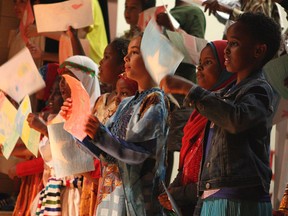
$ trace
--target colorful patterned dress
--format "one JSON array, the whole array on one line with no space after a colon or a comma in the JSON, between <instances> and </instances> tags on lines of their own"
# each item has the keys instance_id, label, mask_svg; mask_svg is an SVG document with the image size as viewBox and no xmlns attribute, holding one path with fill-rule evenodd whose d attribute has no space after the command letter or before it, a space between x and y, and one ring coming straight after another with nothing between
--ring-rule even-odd
<instances>
[{"instance_id":1,"label":"colorful patterned dress","mask_svg":"<svg viewBox=\"0 0 288 216\"><path fill-rule=\"evenodd\" d=\"M117 164L117 167L114 165L106 169L105 177L103 185L108 187L99 187L99 193L102 192L102 202L98 206L96 215L159 215L161 212L161 208L157 198L160 192L160 179L164 180L165 174L165 170L164 165L166 149L167 123L168 113L164 94L159 88L153 88L136 94L134 97L124 99L120 104L115 114L108 120L106 128L103 124L93 140L87 137L83 141L83 145L90 149L94 154L99 156L109 164ZM101 150L100 155L98 150ZM123 191L120 186L123 186Z\"/></svg>"}]
</instances>

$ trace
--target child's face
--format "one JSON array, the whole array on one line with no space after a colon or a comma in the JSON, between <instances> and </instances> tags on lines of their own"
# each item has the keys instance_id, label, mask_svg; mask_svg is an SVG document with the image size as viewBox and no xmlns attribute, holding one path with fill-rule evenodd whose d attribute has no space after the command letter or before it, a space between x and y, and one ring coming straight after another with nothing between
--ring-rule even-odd
<instances>
[{"instance_id":1,"label":"child's face","mask_svg":"<svg viewBox=\"0 0 288 216\"><path fill-rule=\"evenodd\" d=\"M112 47L114 46L110 44L105 48L104 53L104 55L102 59L99 64L99 74L98 74L100 82L111 85L115 84L118 78L118 73L119 75L122 71L123 65L120 63L117 51Z\"/></svg>"},{"instance_id":2,"label":"child's face","mask_svg":"<svg viewBox=\"0 0 288 216\"><path fill-rule=\"evenodd\" d=\"M201 52L200 56L199 65L197 68L197 72L196 75L197 79L197 83L203 88L208 90L212 88L217 82L218 79L221 72L216 58L213 53L212 49L210 46L206 46Z\"/></svg>"},{"instance_id":3,"label":"child's face","mask_svg":"<svg viewBox=\"0 0 288 216\"><path fill-rule=\"evenodd\" d=\"M256 64L255 54L256 44L251 38L249 34L249 32L245 26L245 25L240 22L237 22L232 25L229 28L227 32L227 37L228 43L226 48L224 58L225 56L225 63L227 71L230 71L234 73L250 73L251 69L253 69L255 64Z\"/></svg>"},{"instance_id":4,"label":"child's face","mask_svg":"<svg viewBox=\"0 0 288 216\"><path fill-rule=\"evenodd\" d=\"M134 26L136 26L138 22L139 13L143 12L142 11L142 5L141 0L126 0L125 3L125 9L124 13L125 19L127 24Z\"/></svg>"},{"instance_id":5,"label":"child's face","mask_svg":"<svg viewBox=\"0 0 288 216\"><path fill-rule=\"evenodd\" d=\"M28 0L14 0L14 8L16 15L18 19L22 19L25 9L27 1Z\"/></svg>"},{"instance_id":6,"label":"child's face","mask_svg":"<svg viewBox=\"0 0 288 216\"><path fill-rule=\"evenodd\" d=\"M117 96L116 94L117 102L119 103L125 98L131 96L135 95L134 94L133 89L132 91L130 87L125 80L121 78L119 79L118 80L116 86L116 90Z\"/></svg>"},{"instance_id":7,"label":"child's face","mask_svg":"<svg viewBox=\"0 0 288 216\"><path fill-rule=\"evenodd\" d=\"M49 107L51 111L49 112L52 114L56 114L60 111L61 105L62 107L63 101L62 94L61 93L59 84L60 80L60 76L59 78L57 78L52 87L50 96L48 100Z\"/></svg>"},{"instance_id":8,"label":"child's face","mask_svg":"<svg viewBox=\"0 0 288 216\"><path fill-rule=\"evenodd\" d=\"M141 42L142 37L139 36L131 40L128 47L128 52L124 59L125 61L125 71L127 75L127 77L136 81L139 83L139 81L144 81L147 76L147 71L142 57L140 48Z\"/></svg>"}]
</instances>

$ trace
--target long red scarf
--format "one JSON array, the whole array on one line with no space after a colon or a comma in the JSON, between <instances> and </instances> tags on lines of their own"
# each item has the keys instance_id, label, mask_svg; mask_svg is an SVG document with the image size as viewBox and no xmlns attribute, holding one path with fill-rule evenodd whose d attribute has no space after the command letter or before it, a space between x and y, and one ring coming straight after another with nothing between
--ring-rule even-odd
<instances>
[{"instance_id":1,"label":"long red scarf","mask_svg":"<svg viewBox=\"0 0 288 216\"><path fill-rule=\"evenodd\" d=\"M180 151L179 170L182 170L182 184L185 185L192 182L195 183L198 181L199 170L202 157L203 146L202 143L204 135L205 126L207 122L207 118L203 116L195 109L192 113L190 117L183 130L184 134L182 138L182 146ZM230 83L235 80L237 74L234 74L220 86L216 89L214 91L218 90L222 88Z\"/></svg>"}]
</instances>

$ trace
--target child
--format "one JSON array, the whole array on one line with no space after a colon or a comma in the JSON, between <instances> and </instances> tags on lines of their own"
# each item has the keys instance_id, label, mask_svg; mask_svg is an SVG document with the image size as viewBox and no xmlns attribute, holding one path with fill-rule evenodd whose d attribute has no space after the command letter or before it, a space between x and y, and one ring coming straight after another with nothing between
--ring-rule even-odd
<instances>
[{"instance_id":1,"label":"child","mask_svg":"<svg viewBox=\"0 0 288 216\"><path fill-rule=\"evenodd\" d=\"M182 139L182 145L180 155L179 171L177 176L169 187L169 191L175 201L181 209L182 215L184 216L192 215L197 201L197 185L201 159L202 157L202 146L204 134L204 130L208 120L195 109L194 110L184 128L184 135ZM227 72L224 63L224 50L227 44L228 43L224 40L209 42L201 52L199 63L197 70L197 81L198 85L205 89L212 91L218 90L235 80L235 74ZM167 209L171 210L172 208L171 204L166 193L164 193L159 196L160 203Z\"/></svg>"},{"instance_id":2,"label":"child","mask_svg":"<svg viewBox=\"0 0 288 216\"><path fill-rule=\"evenodd\" d=\"M125 0L125 8L124 15L126 22L126 23L130 25L130 29L129 30L124 32L123 38L129 39L130 40L134 37L139 35L141 32L140 28L137 26L138 22L139 14L143 11L149 8L154 7L155 7L156 1L154 0Z\"/></svg>"},{"instance_id":3,"label":"child","mask_svg":"<svg viewBox=\"0 0 288 216\"><path fill-rule=\"evenodd\" d=\"M119 215L159 215L161 211L157 197L159 194L159 181L161 176L163 181L164 169L165 147L165 138L167 131L167 126L166 122L168 113L166 107L165 98L163 93L152 79L145 66L141 55L140 46L142 37L138 36L131 40L128 49L128 53L125 58L125 70L128 77L137 81L139 93L132 97L124 99L119 106L116 112L109 120L106 127L99 123L98 119L94 116L90 116L87 123L86 128L87 137L83 140L83 145L91 147L96 147L102 150L104 155L111 155L118 164L123 185L124 191L124 200L121 198L116 206ZM61 108L63 117L66 118L72 105L70 101L66 100ZM113 212L114 209L106 209L106 212ZM95 148L93 154L100 155ZM121 209L117 208L121 205Z\"/></svg>"},{"instance_id":4,"label":"child","mask_svg":"<svg viewBox=\"0 0 288 216\"><path fill-rule=\"evenodd\" d=\"M113 115L116 110L118 106L117 97L117 89L116 85L120 75L124 70L124 57L127 53L127 50L129 42L128 40L120 38L116 38L109 44L107 46L104 51L104 55L100 62L99 68L99 72L98 76L101 83L105 85L110 87L110 91L101 95L97 100L95 104L92 112L99 120L103 124L105 124L109 118ZM94 215L97 206L101 201L102 197L101 186L100 186L98 194L98 180L100 177L100 163L98 159L95 159L95 171L85 174L82 191L80 205L80 215ZM105 169L104 165L102 163L102 179L104 179ZM96 205L96 199L98 200Z\"/></svg>"},{"instance_id":5,"label":"child","mask_svg":"<svg viewBox=\"0 0 288 216\"><path fill-rule=\"evenodd\" d=\"M116 84L116 104L118 104L119 105L122 100L127 97L135 95L138 89L138 84L137 82L133 80L128 78L126 74L127 73L123 73L119 75L119 78Z\"/></svg>"},{"instance_id":6,"label":"child","mask_svg":"<svg viewBox=\"0 0 288 216\"><path fill-rule=\"evenodd\" d=\"M208 118L210 124L205 128L203 156L198 187L203 203L201 215L205 216L216 215L259 215L263 216L273 214L269 194L269 190L272 172L269 166L269 156L270 134L272 123L272 119L277 97L263 75L262 68L276 53L280 44L280 28L272 19L260 13L244 13L237 21L229 27L227 34L228 43L225 52L225 63L227 70L237 73L237 81L218 93L213 93L193 84L181 82L181 87L176 84L169 86L169 77L162 80L162 86L169 91L188 93L185 100L187 104L193 104L200 114Z\"/></svg>"},{"instance_id":7,"label":"child","mask_svg":"<svg viewBox=\"0 0 288 216\"><path fill-rule=\"evenodd\" d=\"M41 191L36 212L36 215L75 215L75 216L79 215L79 208L82 177L80 175L61 178L56 178L54 172L49 140L46 138L41 146L40 151L42 150L42 156L46 164L51 169L51 174L44 189ZM98 72L98 66L89 58L85 56L72 56L65 60L64 62L60 67L59 71L60 75L66 74L72 76L77 79L82 83L90 98L90 106L91 110L96 100L100 94L100 88L98 80L96 77ZM71 91L64 78L62 78L59 85L61 94L63 99L71 97Z\"/></svg>"},{"instance_id":8,"label":"child","mask_svg":"<svg viewBox=\"0 0 288 216\"><path fill-rule=\"evenodd\" d=\"M120 38L116 38L109 44L107 46L104 51L104 56L99 65L99 81L103 84L109 87L111 89L105 94L101 95L94 106L92 113L96 113L97 111L97 116L104 125L106 121L102 122L106 117L107 119L113 114L115 110L111 113L107 113L108 110L111 110L110 106L114 108L114 102L116 94L116 85L119 75L125 70L124 65L124 57L127 53L127 50L129 42L128 40ZM105 107L98 107L103 105Z\"/></svg>"}]
</instances>

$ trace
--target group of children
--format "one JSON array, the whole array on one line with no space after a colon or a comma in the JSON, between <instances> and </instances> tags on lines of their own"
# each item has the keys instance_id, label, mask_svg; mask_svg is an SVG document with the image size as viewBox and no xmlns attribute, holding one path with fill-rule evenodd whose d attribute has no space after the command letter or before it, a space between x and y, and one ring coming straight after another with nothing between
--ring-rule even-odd
<instances>
[{"instance_id":1,"label":"group of children","mask_svg":"<svg viewBox=\"0 0 288 216\"><path fill-rule=\"evenodd\" d=\"M225 215L268 215L272 215L272 207L269 195L269 190L272 173L269 166L270 134L273 116L277 106L278 96L264 77L262 67L273 58L279 49L281 38L280 27L270 18L261 13L247 13L242 14L227 30L227 40L216 40L208 43L201 53L197 70L196 83L177 75L167 75L161 81L160 86L153 80L145 65L141 51L142 34L137 34L129 40L122 38L115 39L106 46L99 66L88 57L80 55L75 55L68 58L60 65L46 66L44 77L48 75L48 71L54 70L53 80L47 78L46 85L50 87L50 96L44 98L49 106L42 111L43 115L30 114L27 120L30 126L43 134L39 148L43 167L43 186L37 190L38 194L32 193L26 209L15 208L14 215L127 215L169 215L175 212L175 202L180 209L182 215L200 215L204 216ZM56 118L67 122L75 105L71 97L71 90L63 75L71 76L81 82L90 97L90 114L85 125L86 137L81 141L71 135L71 145L77 145L93 156L95 171L78 174L61 178L56 178L47 125ZM174 181L164 189L167 160L167 139L172 103L167 94L185 95L184 105L194 108L185 126L182 141L178 174ZM101 94L100 83L110 87L108 92ZM28 190L28 180L22 182L24 195ZM17 203L20 207L25 199L19 194ZM36 175L36 171L28 174Z\"/></svg>"}]
</instances>

